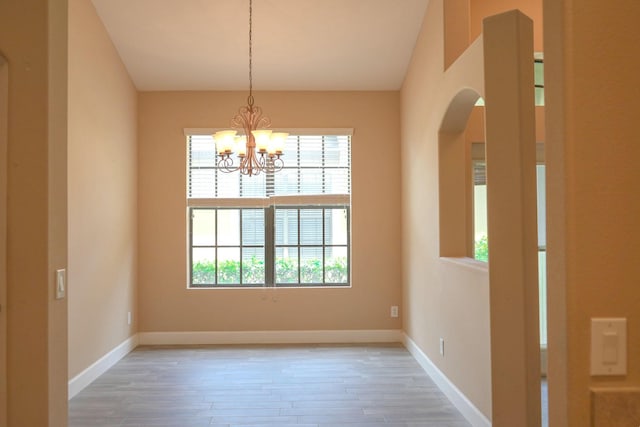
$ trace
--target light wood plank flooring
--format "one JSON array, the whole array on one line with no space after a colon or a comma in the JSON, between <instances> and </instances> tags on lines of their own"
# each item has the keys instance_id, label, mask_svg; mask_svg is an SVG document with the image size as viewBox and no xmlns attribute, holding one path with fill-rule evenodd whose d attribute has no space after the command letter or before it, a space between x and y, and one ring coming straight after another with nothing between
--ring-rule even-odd
<instances>
[{"instance_id":1,"label":"light wood plank flooring","mask_svg":"<svg viewBox=\"0 0 640 427\"><path fill-rule=\"evenodd\" d=\"M470 427L467 423L407 351L401 345L315 345L311 346L210 346L188 347L139 347L75 397L69 403L69 427L134 426L167 426L184 427L207 426L293 426L316 427L340 426L349 427L379 426Z\"/></svg>"}]
</instances>

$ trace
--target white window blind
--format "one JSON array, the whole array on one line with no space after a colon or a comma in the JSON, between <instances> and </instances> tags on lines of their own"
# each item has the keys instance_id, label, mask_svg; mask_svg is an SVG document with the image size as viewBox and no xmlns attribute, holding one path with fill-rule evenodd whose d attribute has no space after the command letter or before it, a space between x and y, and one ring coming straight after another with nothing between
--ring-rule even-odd
<instances>
[{"instance_id":1,"label":"white window blind","mask_svg":"<svg viewBox=\"0 0 640 427\"><path fill-rule=\"evenodd\" d=\"M290 135L287 140L284 153L284 169L272 175L245 176L238 173L225 173L217 167L217 152L213 138L209 135L189 135L188 140L188 184L187 193L189 199L234 198L257 198L273 196L300 195L341 195L350 194L350 135L334 135L302 136Z\"/></svg>"}]
</instances>

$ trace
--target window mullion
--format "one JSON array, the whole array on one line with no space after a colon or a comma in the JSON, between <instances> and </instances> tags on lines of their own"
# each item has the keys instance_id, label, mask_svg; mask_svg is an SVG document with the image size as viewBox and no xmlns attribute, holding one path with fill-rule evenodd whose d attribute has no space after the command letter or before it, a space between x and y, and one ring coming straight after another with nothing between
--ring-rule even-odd
<instances>
[{"instance_id":1,"label":"window mullion","mask_svg":"<svg viewBox=\"0 0 640 427\"><path fill-rule=\"evenodd\" d=\"M275 232L275 209L272 205L264 209L265 213L265 248L264 246L265 254L265 286L271 286L275 287L275 240L274 236Z\"/></svg>"},{"instance_id":2,"label":"window mullion","mask_svg":"<svg viewBox=\"0 0 640 427\"><path fill-rule=\"evenodd\" d=\"M193 284L193 208L188 208L189 222L189 284Z\"/></svg>"},{"instance_id":3,"label":"window mullion","mask_svg":"<svg viewBox=\"0 0 640 427\"><path fill-rule=\"evenodd\" d=\"M297 209L297 240L298 238L297 245L297 259L298 263L297 276L297 284L300 285L301 283L301 261L302 263L301 256L301 209Z\"/></svg>"},{"instance_id":4,"label":"window mullion","mask_svg":"<svg viewBox=\"0 0 640 427\"><path fill-rule=\"evenodd\" d=\"M326 230L326 211L327 211L324 207L322 210L322 258L321 262L322 268L322 283L325 284L326 282L326 264L325 266L326 258L326 238L325 234Z\"/></svg>"},{"instance_id":5,"label":"window mullion","mask_svg":"<svg viewBox=\"0 0 640 427\"><path fill-rule=\"evenodd\" d=\"M240 255L239 264L239 284L242 285L243 283L243 213L244 209L239 209L239 234L240 232L239 241L239 246L240 244L239 251Z\"/></svg>"},{"instance_id":6,"label":"window mullion","mask_svg":"<svg viewBox=\"0 0 640 427\"><path fill-rule=\"evenodd\" d=\"M214 218L215 222L215 239L214 243L215 245L214 252L215 262L215 266L214 285L218 285L218 276L219 272L218 261L219 261L218 254L218 246L219 232L218 225L219 223L218 218L218 214L219 210L215 208L214 212L215 212Z\"/></svg>"}]
</instances>

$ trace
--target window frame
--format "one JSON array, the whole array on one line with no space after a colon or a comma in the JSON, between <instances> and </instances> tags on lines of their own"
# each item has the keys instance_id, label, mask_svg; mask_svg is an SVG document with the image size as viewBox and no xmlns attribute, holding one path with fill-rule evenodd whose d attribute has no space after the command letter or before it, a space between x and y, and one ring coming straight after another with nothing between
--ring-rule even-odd
<instances>
[{"instance_id":1,"label":"window frame","mask_svg":"<svg viewBox=\"0 0 640 427\"><path fill-rule=\"evenodd\" d=\"M185 176L187 235L186 261L187 273L186 289L247 289L276 288L299 289L303 288L342 289L352 287L351 268L352 257L351 252L351 190L346 194L314 194L274 195L265 197L209 198L189 197L190 173L189 153L190 147L190 136L212 135L218 130L214 128L185 128L184 132L186 143L187 158ZM263 209L265 230L264 239L264 248L265 278L264 283L242 284L242 235L239 242L240 258L239 284L218 284L217 270L218 262L216 255L216 284L193 284L193 225L192 212L198 209L214 209L217 213L217 209L238 209L240 217L243 209ZM298 245L285 245L297 247L298 257L298 283L276 283L276 269L275 218L277 209L323 209L323 245L311 245L322 248L323 257L322 261L323 283L300 283L301 276L300 249L309 245L302 245L298 239ZM346 209L347 245L328 245L324 240L324 221L325 209ZM347 257L347 272L346 283L326 283L326 247L346 247ZM344 128L334 129L281 129L294 136L349 136L349 182L352 168L351 155L353 129ZM216 240L214 247L217 252L218 246ZM216 220L216 230L218 225Z\"/></svg>"}]
</instances>

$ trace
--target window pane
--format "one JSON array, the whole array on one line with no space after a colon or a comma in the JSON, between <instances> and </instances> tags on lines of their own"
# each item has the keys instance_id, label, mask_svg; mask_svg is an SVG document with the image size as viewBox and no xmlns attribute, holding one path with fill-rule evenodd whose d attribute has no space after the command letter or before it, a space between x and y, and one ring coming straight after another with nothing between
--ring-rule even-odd
<instances>
[{"instance_id":1,"label":"window pane","mask_svg":"<svg viewBox=\"0 0 640 427\"><path fill-rule=\"evenodd\" d=\"M275 263L276 283L299 283L298 278L298 247L280 247L275 249Z\"/></svg>"},{"instance_id":2,"label":"window pane","mask_svg":"<svg viewBox=\"0 0 640 427\"><path fill-rule=\"evenodd\" d=\"M322 247L314 247L312 248L304 247L299 251L301 252L300 269L301 283L322 283L323 279L323 251Z\"/></svg>"},{"instance_id":3,"label":"window pane","mask_svg":"<svg viewBox=\"0 0 640 427\"><path fill-rule=\"evenodd\" d=\"M541 87L535 87L535 106L545 106L544 93L544 63L536 61L534 65L534 81L536 85L543 86Z\"/></svg>"},{"instance_id":4,"label":"window pane","mask_svg":"<svg viewBox=\"0 0 640 427\"><path fill-rule=\"evenodd\" d=\"M194 209L191 211L192 219L192 246L215 246L215 210L211 209Z\"/></svg>"},{"instance_id":5,"label":"window pane","mask_svg":"<svg viewBox=\"0 0 640 427\"><path fill-rule=\"evenodd\" d=\"M323 216L322 218L323 210L321 209L300 209L300 245L322 245L323 241Z\"/></svg>"},{"instance_id":6,"label":"window pane","mask_svg":"<svg viewBox=\"0 0 640 427\"><path fill-rule=\"evenodd\" d=\"M227 173L219 171L217 173L217 197L223 198L227 198L240 197L239 185L240 179L240 174L236 172L234 173Z\"/></svg>"},{"instance_id":7,"label":"window pane","mask_svg":"<svg viewBox=\"0 0 640 427\"><path fill-rule=\"evenodd\" d=\"M349 164L349 159L348 138L341 136L324 136L325 158L325 166L332 167L341 167L348 168Z\"/></svg>"},{"instance_id":8,"label":"window pane","mask_svg":"<svg viewBox=\"0 0 640 427\"><path fill-rule=\"evenodd\" d=\"M323 178L322 169L301 169L300 189L299 194L323 194Z\"/></svg>"},{"instance_id":9,"label":"window pane","mask_svg":"<svg viewBox=\"0 0 640 427\"><path fill-rule=\"evenodd\" d=\"M242 280L243 284L265 284L265 257L264 248L244 248L242 258Z\"/></svg>"},{"instance_id":10,"label":"window pane","mask_svg":"<svg viewBox=\"0 0 640 427\"><path fill-rule=\"evenodd\" d=\"M264 246L265 232L264 209L242 209L242 245L257 246Z\"/></svg>"},{"instance_id":11,"label":"window pane","mask_svg":"<svg viewBox=\"0 0 640 427\"><path fill-rule=\"evenodd\" d=\"M285 165L288 167L293 167L297 168L299 166L298 159L298 137L292 135L288 137L285 145L284 154Z\"/></svg>"},{"instance_id":12,"label":"window pane","mask_svg":"<svg viewBox=\"0 0 640 427\"><path fill-rule=\"evenodd\" d=\"M240 248L218 248L218 284L240 284Z\"/></svg>"},{"instance_id":13,"label":"window pane","mask_svg":"<svg viewBox=\"0 0 640 427\"><path fill-rule=\"evenodd\" d=\"M283 195L298 194L298 169L288 169L286 168L281 171L275 174L274 176L275 194L279 195ZM288 159L285 159L285 165L288 166Z\"/></svg>"},{"instance_id":14,"label":"window pane","mask_svg":"<svg viewBox=\"0 0 640 427\"><path fill-rule=\"evenodd\" d=\"M488 241L487 202L486 167L485 161L473 161L473 180L474 184L473 189L474 231L474 258L481 261L488 262Z\"/></svg>"},{"instance_id":15,"label":"window pane","mask_svg":"<svg viewBox=\"0 0 640 427\"><path fill-rule=\"evenodd\" d=\"M298 209L276 209L275 214L275 241L276 245L298 245Z\"/></svg>"},{"instance_id":16,"label":"window pane","mask_svg":"<svg viewBox=\"0 0 640 427\"><path fill-rule=\"evenodd\" d=\"M216 271L215 264L215 248L193 248L191 257L192 265L192 284L194 285L215 284Z\"/></svg>"},{"instance_id":17,"label":"window pane","mask_svg":"<svg viewBox=\"0 0 640 427\"><path fill-rule=\"evenodd\" d=\"M300 166L307 167L309 166L314 167L321 167L323 163L322 142L322 136L300 136Z\"/></svg>"},{"instance_id":18,"label":"window pane","mask_svg":"<svg viewBox=\"0 0 640 427\"><path fill-rule=\"evenodd\" d=\"M325 251L325 283L347 283L348 281L347 247L338 246L340 247L327 247Z\"/></svg>"},{"instance_id":19,"label":"window pane","mask_svg":"<svg viewBox=\"0 0 640 427\"><path fill-rule=\"evenodd\" d=\"M324 194L350 194L350 186L349 173L348 169L325 169L325 185Z\"/></svg>"},{"instance_id":20,"label":"window pane","mask_svg":"<svg viewBox=\"0 0 640 427\"><path fill-rule=\"evenodd\" d=\"M191 140L189 156L190 166L193 167L213 167L216 165L217 159L215 148L213 144L213 138L210 136L191 136Z\"/></svg>"},{"instance_id":21,"label":"window pane","mask_svg":"<svg viewBox=\"0 0 640 427\"><path fill-rule=\"evenodd\" d=\"M536 165L537 183L537 212L538 226L537 224L538 232L538 247L546 247L546 188L545 165Z\"/></svg>"},{"instance_id":22,"label":"window pane","mask_svg":"<svg viewBox=\"0 0 640 427\"><path fill-rule=\"evenodd\" d=\"M265 174L261 172L261 174L252 176L244 175L241 176L241 197L265 197L266 193Z\"/></svg>"},{"instance_id":23,"label":"window pane","mask_svg":"<svg viewBox=\"0 0 640 427\"><path fill-rule=\"evenodd\" d=\"M190 169L189 185L189 189L188 193L190 198L211 198L215 197L215 169Z\"/></svg>"},{"instance_id":24,"label":"window pane","mask_svg":"<svg viewBox=\"0 0 640 427\"><path fill-rule=\"evenodd\" d=\"M220 209L218 212L218 245L236 246L240 246L240 223L239 210L233 209Z\"/></svg>"},{"instance_id":25,"label":"window pane","mask_svg":"<svg viewBox=\"0 0 640 427\"><path fill-rule=\"evenodd\" d=\"M348 240L347 237L347 210L343 208L341 209L325 209L325 245L347 245Z\"/></svg>"}]
</instances>

